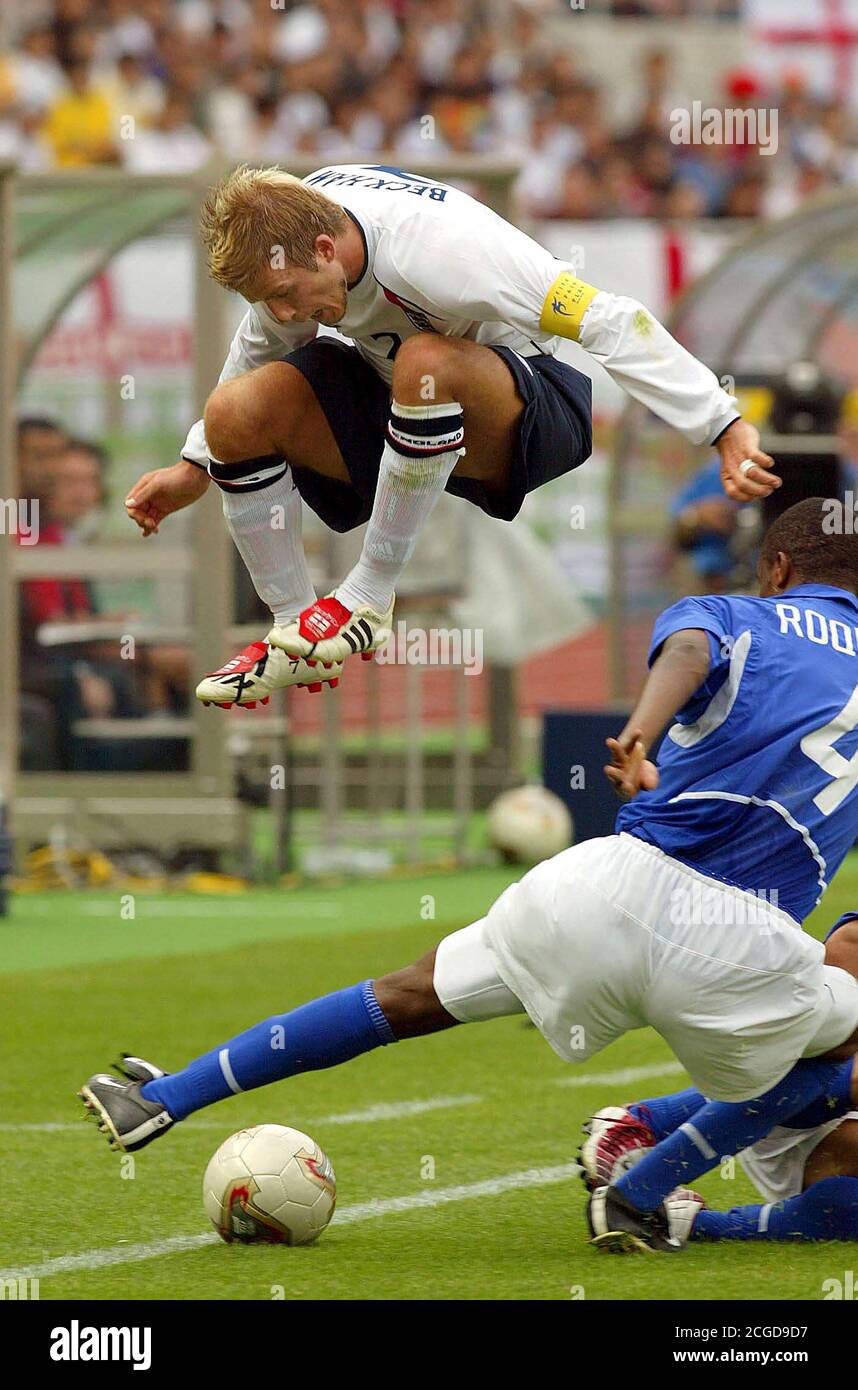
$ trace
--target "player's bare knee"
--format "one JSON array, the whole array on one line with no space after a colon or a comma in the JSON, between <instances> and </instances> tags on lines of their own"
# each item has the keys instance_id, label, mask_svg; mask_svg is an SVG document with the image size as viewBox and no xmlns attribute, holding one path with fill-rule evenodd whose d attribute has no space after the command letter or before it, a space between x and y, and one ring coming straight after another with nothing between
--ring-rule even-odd
<instances>
[{"instance_id":1,"label":"player's bare knee","mask_svg":"<svg viewBox=\"0 0 858 1390\"><path fill-rule=\"evenodd\" d=\"M283 371L284 364L275 362L218 385L208 398L204 414L205 433L210 454L225 464L274 452L274 438L282 412L288 408L291 370Z\"/></svg>"},{"instance_id":2,"label":"player's bare knee","mask_svg":"<svg viewBox=\"0 0 858 1390\"><path fill-rule=\"evenodd\" d=\"M422 332L404 341L396 355L394 362L393 389L395 398L405 403L429 404L449 398L454 383L456 350L450 339L436 333Z\"/></svg>"},{"instance_id":3,"label":"player's bare knee","mask_svg":"<svg viewBox=\"0 0 858 1390\"><path fill-rule=\"evenodd\" d=\"M206 440L210 455L223 462L236 461L253 455L248 450L252 427L245 410L249 400L249 394L243 378L235 381L225 382L217 386L207 400L204 412L204 424Z\"/></svg>"}]
</instances>

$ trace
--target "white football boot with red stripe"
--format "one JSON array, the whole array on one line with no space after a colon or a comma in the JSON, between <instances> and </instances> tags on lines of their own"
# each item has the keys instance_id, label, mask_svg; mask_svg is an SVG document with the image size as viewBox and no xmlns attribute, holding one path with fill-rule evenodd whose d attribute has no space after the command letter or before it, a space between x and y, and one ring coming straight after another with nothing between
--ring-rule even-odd
<instances>
[{"instance_id":1,"label":"white football boot with red stripe","mask_svg":"<svg viewBox=\"0 0 858 1390\"><path fill-rule=\"evenodd\" d=\"M383 615L366 606L350 610L331 594L317 601L302 612L297 619L283 627L275 627L268 635L268 643L294 657L342 664L349 656L360 653L363 660L370 660L373 654L391 638L395 595Z\"/></svg>"},{"instance_id":2,"label":"white football boot with red stripe","mask_svg":"<svg viewBox=\"0 0 858 1390\"><path fill-rule=\"evenodd\" d=\"M588 1204L587 1217L592 1244L609 1253L625 1253L657 1251L676 1253L682 1250L691 1239L697 1217L707 1204L701 1195L690 1189L676 1188L655 1211L641 1211L628 1201L622 1192L612 1186L599 1186L592 1194Z\"/></svg>"},{"instance_id":3,"label":"white football boot with red stripe","mask_svg":"<svg viewBox=\"0 0 858 1390\"><path fill-rule=\"evenodd\" d=\"M656 1137L648 1126L625 1107L609 1106L600 1110L584 1124L583 1128L587 1136L582 1146L579 1157L585 1184L590 1191L612 1185L656 1144Z\"/></svg>"},{"instance_id":4,"label":"white football boot with red stripe","mask_svg":"<svg viewBox=\"0 0 858 1390\"><path fill-rule=\"evenodd\" d=\"M196 697L206 705L213 704L222 708L232 707L255 708L257 704L267 704L273 691L293 686L303 687L317 693L325 683L333 688L337 686L343 669L341 662L329 662L292 656L266 640L251 643L245 649L219 669L205 676L196 689Z\"/></svg>"}]
</instances>

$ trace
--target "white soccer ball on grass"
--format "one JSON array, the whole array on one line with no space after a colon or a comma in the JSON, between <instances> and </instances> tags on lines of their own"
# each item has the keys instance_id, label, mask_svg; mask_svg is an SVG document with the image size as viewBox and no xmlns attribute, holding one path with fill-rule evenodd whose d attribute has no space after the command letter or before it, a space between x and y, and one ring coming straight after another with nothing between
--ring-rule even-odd
<instances>
[{"instance_id":1,"label":"white soccer ball on grass","mask_svg":"<svg viewBox=\"0 0 858 1390\"><path fill-rule=\"evenodd\" d=\"M336 1180L331 1160L311 1137L293 1128L268 1123L241 1130L222 1143L209 1162L203 1180L203 1200L206 1211L219 1235L228 1243L272 1243L302 1245L314 1242L329 1224L336 1205Z\"/></svg>"}]
</instances>

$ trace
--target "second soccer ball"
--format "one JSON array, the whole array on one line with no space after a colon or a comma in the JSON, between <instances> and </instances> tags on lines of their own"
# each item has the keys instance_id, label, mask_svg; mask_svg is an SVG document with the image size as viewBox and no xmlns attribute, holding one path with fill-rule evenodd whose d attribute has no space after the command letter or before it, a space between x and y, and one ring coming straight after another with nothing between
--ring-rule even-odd
<instances>
[{"instance_id":1,"label":"second soccer ball","mask_svg":"<svg viewBox=\"0 0 858 1390\"><path fill-rule=\"evenodd\" d=\"M528 785L502 792L489 807L487 822L489 840L508 862L532 864L553 856L569 846L573 838L573 823L568 809L558 796L540 785Z\"/></svg>"}]
</instances>

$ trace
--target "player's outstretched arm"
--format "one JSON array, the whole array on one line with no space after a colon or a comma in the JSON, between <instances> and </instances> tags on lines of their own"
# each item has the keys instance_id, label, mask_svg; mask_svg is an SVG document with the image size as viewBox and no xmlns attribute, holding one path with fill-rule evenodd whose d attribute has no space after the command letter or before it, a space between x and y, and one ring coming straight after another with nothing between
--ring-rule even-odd
<instances>
[{"instance_id":1,"label":"player's outstretched arm","mask_svg":"<svg viewBox=\"0 0 858 1390\"><path fill-rule=\"evenodd\" d=\"M629 721L617 738L606 740L613 761L605 767L605 773L622 797L632 797L640 790L653 790L658 784L657 768L645 755L665 725L687 702L708 676L711 662L708 634L701 629L684 629L674 633L664 642Z\"/></svg>"},{"instance_id":2,"label":"player's outstretched arm","mask_svg":"<svg viewBox=\"0 0 858 1390\"><path fill-rule=\"evenodd\" d=\"M606 293L578 279L571 271L562 271L548 290L540 318L540 328L576 341L607 370L627 392L697 444L711 443L720 454L722 482L728 497L741 502L768 495L782 483L773 471L773 459L761 450L759 432L739 415L736 399L722 388L714 374L676 341L643 305L633 298Z\"/></svg>"}]
</instances>

